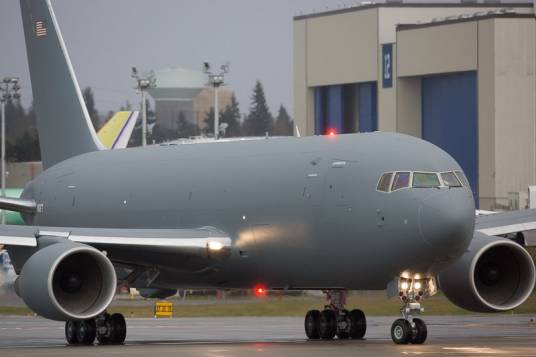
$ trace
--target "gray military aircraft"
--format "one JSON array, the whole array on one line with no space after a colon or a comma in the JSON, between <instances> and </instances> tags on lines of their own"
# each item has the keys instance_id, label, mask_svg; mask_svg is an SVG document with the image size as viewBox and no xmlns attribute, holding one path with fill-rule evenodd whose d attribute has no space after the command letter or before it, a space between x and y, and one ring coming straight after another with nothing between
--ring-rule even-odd
<instances>
[{"instance_id":1,"label":"gray military aircraft","mask_svg":"<svg viewBox=\"0 0 536 357\"><path fill-rule=\"evenodd\" d=\"M44 171L26 186L21 199L0 198L0 208L21 211L28 226L1 226L0 243L6 245L17 273L16 291L30 308L43 317L66 322L65 333L68 344L92 344L96 338L101 344L121 344L126 338L126 324L123 315L106 313L119 284L150 290L154 296L171 295L180 287L229 289L261 287L271 289L315 289L325 291L330 302L322 311L312 310L305 316L305 333L309 339L361 339L366 333L366 317L360 309L345 310L346 290L386 290L400 299L402 317L394 322L390 333L395 344L422 344L427 338L426 324L415 315L422 313L421 301L441 289L452 302L470 311L497 312L514 309L526 300L535 285L535 266L523 246L504 236L536 227L536 212L528 211L492 215L476 218L473 195L460 166L443 150L418 138L392 133L376 133L259 140L188 145L167 145L104 151L93 130L49 0L20 0Z\"/></svg>"}]
</instances>

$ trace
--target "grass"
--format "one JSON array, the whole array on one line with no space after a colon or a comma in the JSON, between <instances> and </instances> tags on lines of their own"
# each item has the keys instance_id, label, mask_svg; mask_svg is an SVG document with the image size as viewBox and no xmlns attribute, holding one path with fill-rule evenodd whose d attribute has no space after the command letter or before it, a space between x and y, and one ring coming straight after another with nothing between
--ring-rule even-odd
<instances>
[{"instance_id":1,"label":"grass","mask_svg":"<svg viewBox=\"0 0 536 357\"><path fill-rule=\"evenodd\" d=\"M324 298L304 297L276 297L270 296L260 299L253 298L244 300L229 299L209 304L183 304L179 301L174 301L174 317L227 317L252 316L261 317L303 317L309 309L321 309L326 302ZM369 316L380 316L397 315L401 305L397 298L387 299L383 292L370 292L353 294L348 299L347 308L360 308ZM448 301L441 293L424 301L425 315L467 315L472 313L457 307ZM128 305L123 302L119 304L112 304L108 311L112 313L118 312L122 313L127 317L153 317L153 306L151 301L144 304ZM524 304L514 311L507 314L536 314L536 294L533 294ZM10 315L29 316L34 315L27 307L0 307L0 315Z\"/></svg>"},{"instance_id":2,"label":"grass","mask_svg":"<svg viewBox=\"0 0 536 357\"><path fill-rule=\"evenodd\" d=\"M175 302L174 309L174 317L230 317L247 316L266 317L270 316L277 317L303 317L308 310L322 308L326 301L321 298L295 297L268 297L261 299L254 299L238 302L232 302L198 305L183 305ZM358 294L348 297L347 308L360 308L369 316L381 316L398 315L401 304L397 298L387 299L383 293ZM462 315L475 314L458 307L449 302L443 295L439 294L431 298L425 300L423 305L427 315ZM111 306L110 312L122 312L126 317L153 317L152 306ZM536 313L536 295L532 295L524 304L514 311L508 314L519 314Z\"/></svg>"}]
</instances>

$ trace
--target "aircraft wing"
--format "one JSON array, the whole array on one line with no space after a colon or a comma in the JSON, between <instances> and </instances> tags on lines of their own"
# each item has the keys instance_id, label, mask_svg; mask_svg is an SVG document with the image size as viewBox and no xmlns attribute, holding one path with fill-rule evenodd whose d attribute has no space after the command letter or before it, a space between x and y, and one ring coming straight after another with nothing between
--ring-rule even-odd
<instances>
[{"instance_id":1,"label":"aircraft wing","mask_svg":"<svg viewBox=\"0 0 536 357\"><path fill-rule=\"evenodd\" d=\"M113 263L123 266L137 267L141 266L141 261L145 267L156 267L166 261L166 265L171 261L174 268L189 271L196 271L208 268L216 263L226 259L230 255L232 240L228 235L212 227L205 227L194 229L127 229L105 228L80 228L21 226L6 225L0 227L0 245L19 247L38 247L40 239L53 238L59 242L63 240L85 244L106 252L107 256Z\"/></svg>"},{"instance_id":2,"label":"aircraft wing","mask_svg":"<svg viewBox=\"0 0 536 357\"><path fill-rule=\"evenodd\" d=\"M536 230L536 209L530 209L526 210L502 212L486 215L480 215L476 217L475 228L476 231L492 236L497 236L527 231Z\"/></svg>"}]
</instances>

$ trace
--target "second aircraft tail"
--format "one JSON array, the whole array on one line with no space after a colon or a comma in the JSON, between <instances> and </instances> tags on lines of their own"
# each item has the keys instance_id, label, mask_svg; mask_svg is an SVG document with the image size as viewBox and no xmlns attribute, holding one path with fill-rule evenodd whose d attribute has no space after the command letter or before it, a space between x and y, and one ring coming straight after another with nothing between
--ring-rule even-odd
<instances>
[{"instance_id":1,"label":"second aircraft tail","mask_svg":"<svg viewBox=\"0 0 536 357\"><path fill-rule=\"evenodd\" d=\"M102 149L103 147L98 138L92 124L73 70L50 0L20 0L21 9L32 88L43 167L47 168L61 161L77 155Z\"/></svg>"}]
</instances>

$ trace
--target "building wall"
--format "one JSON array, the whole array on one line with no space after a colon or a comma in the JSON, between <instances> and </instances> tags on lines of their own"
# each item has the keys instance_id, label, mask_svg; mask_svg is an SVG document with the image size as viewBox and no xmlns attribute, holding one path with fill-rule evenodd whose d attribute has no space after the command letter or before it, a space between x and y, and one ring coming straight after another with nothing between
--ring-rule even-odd
<instances>
[{"instance_id":1,"label":"building wall","mask_svg":"<svg viewBox=\"0 0 536 357\"><path fill-rule=\"evenodd\" d=\"M495 9L494 7L420 7L380 7L378 16L379 38L379 46L378 50L381 55L381 44L393 43L393 58L397 59L397 33L396 28L397 24L422 22L429 21L434 18L441 17L456 16L462 14L471 14L477 12L483 12ZM394 76L392 88L382 88L381 84L378 87L378 96L379 130L384 131L397 131L400 126L400 121L404 122L401 129L405 130L409 120L412 121L409 115L420 113L420 102L417 107L407 100L411 100L410 96L405 95L405 90L396 90L400 80L397 76L397 61L393 61L393 72ZM414 133L420 133L419 124L421 120L415 120L415 123L411 123L407 131L401 132ZM415 81L408 80L404 77L402 85L405 89L410 82L413 90L418 90L419 88ZM382 77L381 68L381 57L379 57L378 78ZM403 98L397 98L401 94ZM404 116L400 119L398 115ZM407 107L405 103L409 103Z\"/></svg>"},{"instance_id":2,"label":"building wall","mask_svg":"<svg viewBox=\"0 0 536 357\"><path fill-rule=\"evenodd\" d=\"M494 65L495 111L495 151L496 159L495 190L496 196L503 197L508 196L509 192L521 192L520 201L522 208L525 204L527 187L536 183L536 125L535 96L536 90L535 67L535 48L536 40L535 19L494 19L494 43L495 61Z\"/></svg>"},{"instance_id":3,"label":"building wall","mask_svg":"<svg viewBox=\"0 0 536 357\"><path fill-rule=\"evenodd\" d=\"M438 26L400 31L398 37L398 76L402 77L407 76L429 75L430 74L468 71L477 69L477 32L477 21Z\"/></svg>"},{"instance_id":4,"label":"building wall","mask_svg":"<svg viewBox=\"0 0 536 357\"><path fill-rule=\"evenodd\" d=\"M370 48L378 48L377 8L367 10L329 16L319 17L300 20L294 22L294 46L293 51L294 73L294 119L301 135L311 135L315 134L314 125L314 87L338 84L343 84L376 81L377 75L378 55L376 51L366 50Z\"/></svg>"},{"instance_id":5,"label":"building wall","mask_svg":"<svg viewBox=\"0 0 536 357\"><path fill-rule=\"evenodd\" d=\"M177 122L181 111L189 122L194 122L195 116L192 100L181 99L175 100L169 99L164 100L155 100L155 110L157 117L157 123L160 127L173 130L177 129Z\"/></svg>"},{"instance_id":6,"label":"building wall","mask_svg":"<svg viewBox=\"0 0 536 357\"><path fill-rule=\"evenodd\" d=\"M378 79L381 79L381 45L387 43L395 43L397 35L396 26L400 24L430 21L434 18L483 13L501 8L505 5L491 6L424 6L417 4L413 6L405 6L374 7L352 11L330 13L323 15L297 18L294 22L294 119L302 135L314 135L314 102L313 87L326 85L378 81L378 130L395 131L397 126L397 114L396 105L400 102L397 98L397 79L395 75L392 88L383 89ZM531 13L534 9L528 6L514 8L519 13ZM472 66L476 66L476 51L472 49ZM476 32L473 28L472 38L476 38ZM397 51L396 44L393 51ZM463 39L463 43L469 42Z\"/></svg>"},{"instance_id":7,"label":"building wall","mask_svg":"<svg viewBox=\"0 0 536 357\"><path fill-rule=\"evenodd\" d=\"M479 208L486 210L493 209L496 203L495 192L495 174L496 170L495 153L495 93L494 88L495 84L494 67L495 60L494 31L494 19L489 19L478 22L478 111L479 115L478 130L478 146L479 158L478 162L479 178Z\"/></svg>"},{"instance_id":8,"label":"building wall","mask_svg":"<svg viewBox=\"0 0 536 357\"><path fill-rule=\"evenodd\" d=\"M193 121L197 124L200 129L202 129L206 127L205 120L207 114L214 106L214 88L204 88L193 100L193 106L192 104L193 114ZM225 109L231 102L231 98L233 94L232 90L224 87L220 87L218 91L218 95L219 109L221 111Z\"/></svg>"},{"instance_id":9,"label":"building wall","mask_svg":"<svg viewBox=\"0 0 536 357\"><path fill-rule=\"evenodd\" d=\"M421 102L421 77L406 77L402 78L399 78L397 82L396 110L397 114L396 131L402 133L415 136L420 138L422 133L421 120L422 113L421 112L422 107Z\"/></svg>"},{"instance_id":10,"label":"building wall","mask_svg":"<svg viewBox=\"0 0 536 357\"><path fill-rule=\"evenodd\" d=\"M376 51L363 51L363 49L374 49L378 47L377 9L361 11L323 17L312 18L307 20L306 52L307 56L307 84L311 87L338 84L376 81L377 65L378 61Z\"/></svg>"},{"instance_id":11,"label":"building wall","mask_svg":"<svg viewBox=\"0 0 536 357\"><path fill-rule=\"evenodd\" d=\"M294 86L293 90L294 98L294 122L301 135L314 135L314 126L312 121L305 120L312 117L314 112L310 111L313 104L312 91L308 86L307 73L307 57L306 53L307 45L307 21L294 21L293 26L293 74L294 78L293 82Z\"/></svg>"}]
</instances>

